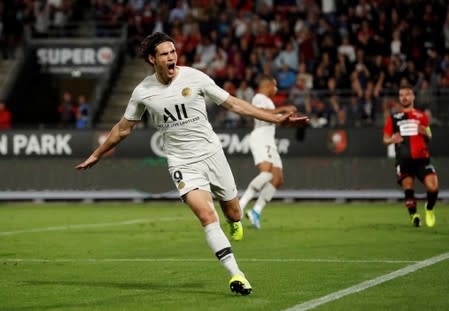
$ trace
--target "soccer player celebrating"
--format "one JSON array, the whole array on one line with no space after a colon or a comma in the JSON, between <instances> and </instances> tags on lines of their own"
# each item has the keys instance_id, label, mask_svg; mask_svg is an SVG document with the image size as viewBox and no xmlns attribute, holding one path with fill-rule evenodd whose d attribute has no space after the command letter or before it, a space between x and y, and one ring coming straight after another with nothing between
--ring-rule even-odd
<instances>
[{"instance_id":1,"label":"soccer player celebrating","mask_svg":"<svg viewBox=\"0 0 449 311\"><path fill-rule=\"evenodd\" d=\"M154 73L148 76L134 89L123 117L112 129L106 140L83 162L75 167L79 170L85 170L96 164L102 156L130 135L135 126L141 119L145 111L149 111L151 123L162 133L163 145L167 158L169 172L182 200L188 205L203 227L208 245L231 276L229 283L232 292L247 295L251 293L252 287L239 267L232 251L230 242L221 228L218 215L215 209L212 194L217 198L230 227L231 239L238 240L243 239L243 229L240 221L241 215L234 178L218 138L207 118L205 97L235 113L286 126L296 126L304 121L290 114L280 116L269 111L256 108L249 103L233 96L215 84L211 78L202 72L195 69L176 65L178 57L175 47L175 41L165 33L157 32L146 37L141 44L141 54L144 60L153 67Z\"/></svg>"},{"instance_id":2,"label":"soccer player celebrating","mask_svg":"<svg viewBox=\"0 0 449 311\"><path fill-rule=\"evenodd\" d=\"M405 204L409 212L412 225L419 227L421 223L420 217L417 211L417 205L414 190L414 183L415 177L423 183L427 190L427 201L425 205L425 221L427 226L432 227L435 225L435 220L434 207L437 200L439 188L437 174L434 167L430 162L430 156L428 144L432 137L432 135L427 116L422 112L414 108L415 95L411 87L405 86L401 86L399 90L399 102L401 110L389 116L384 127L384 135L383 140L384 144L394 144L396 155L396 167L397 181L404 191L405 197Z\"/></svg>"},{"instance_id":3,"label":"soccer player celebrating","mask_svg":"<svg viewBox=\"0 0 449 311\"><path fill-rule=\"evenodd\" d=\"M259 196L252 210L247 211L246 215L252 224L256 229L260 229L260 218L262 211L267 203L270 202L275 192L283 183L282 163L275 141L275 135L276 125L274 124L259 120L255 120L253 129L250 135L250 146L254 161L259 173L256 177L252 179L240 200L240 206L243 210L256 193L259 192ZM277 81L272 77L264 74L259 80L257 93L252 100L252 104L257 107L263 109L270 110L275 113L291 113L296 112L296 107L292 105L280 106L277 109L270 97L274 96L277 92Z\"/></svg>"}]
</instances>

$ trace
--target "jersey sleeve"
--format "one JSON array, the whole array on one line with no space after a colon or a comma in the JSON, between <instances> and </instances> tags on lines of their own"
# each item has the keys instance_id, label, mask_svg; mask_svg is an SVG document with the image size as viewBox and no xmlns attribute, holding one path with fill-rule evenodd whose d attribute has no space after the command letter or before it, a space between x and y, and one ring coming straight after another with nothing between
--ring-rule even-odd
<instances>
[{"instance_id":1,"label":"jersey sleeve","mask_svg":"<svg viewBox=\"0 0 449 311\"><path fill-rule=\"evenodd\" d=\"M428 126L429 128L430 123L429 125L429 120L426 114L424 113L423 113L420 121L421 125L427 128Z\"/></svg>"},{"instance_id":2,"label":"jersey sleeve","mask_svg":"<svg viewBox=\"0 0 449 311\"><path fill-rule=\"evenodd\" d=\"M269 107L264 99L260 94L256 94L253 98L251 102L252 104L253 105L259 108L265 108L265 109L269 108Z\"/></svg>"},{"instance_id":3,"label":"jersey sleeve","mask_svg":"<svg viewBox=\"0 0 449 311\"><path fill-rule=\"evenodd\" d=\"M202 81L202 90L206 97L210 98L210 99L218 105L221 105L230 95L227 91L216 85L216 84L210 77L203 73L201 73L202 75L201 79Z\"/></svg>"},{"instance_id":4,"label":"jersey sleeve","mask_svg":"<svg viewBox=\"0 0 449 311\"><path fill-rule=\"evenodd\" d=\"M389 136L393 135L393 124L391 115L387 117L383 132L384 132L384 135L389 135Z\"/></svg>"},{"instance_id":5,"label":"jersey sleeve","mask_svg":"<svg viewBox=\"0 0 449 311\"><path fill-rule=\"evenodd\" d=\"M126 108L126 110L124 114L124 118L128 120L141 120L142 117L146 109L144 104L139 100L138 99L137 93L139 93L135 89L132 95Z\"/></svg>"}]
</instances>

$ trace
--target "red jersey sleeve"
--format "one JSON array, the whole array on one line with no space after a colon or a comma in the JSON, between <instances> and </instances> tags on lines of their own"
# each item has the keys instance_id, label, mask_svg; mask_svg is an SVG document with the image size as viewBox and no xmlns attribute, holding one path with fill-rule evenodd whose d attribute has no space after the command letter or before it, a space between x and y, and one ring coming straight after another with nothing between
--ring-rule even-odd
<instances>
[{"instance_id":1,"label":"red jersey sleeve","mask_svg":"<svg viewBox=\"0 0 449 311\"><path fill-rule=\"evenodd\" d=\"M386 120L386 121L383 132L384 132L384 135L389 135L389 136L393 135L393 124L391 114Z\"/></svg>"},{"instance_id":2,"label":"red jersey sleeve","mask_svg":"<svg viewBox=\"0 0 449 311\"><path fill-rule=\"evenodd\" d=\"M426 114L424 113L423 113L421 118L420 121L421 125L425 127L428 127L429 125L429 120Z\"/></svg>"}]
</instances>

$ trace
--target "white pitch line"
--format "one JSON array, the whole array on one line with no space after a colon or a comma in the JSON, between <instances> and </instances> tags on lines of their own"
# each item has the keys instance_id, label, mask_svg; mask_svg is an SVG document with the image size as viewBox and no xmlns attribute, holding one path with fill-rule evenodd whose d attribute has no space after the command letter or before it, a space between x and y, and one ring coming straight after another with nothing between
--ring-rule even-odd
<instances>
[{"instance_id":1,"label":"white pitch line","mask_svg":"<svg viewBox=\"0 0 449 311\"><path fill-rule=\"evenodd\" d=\"M168 221L173 221L178 220L187 219L187 217L165 217L161 218L156 218L138 219L116 222L103 223L91 224L80 224L59 226L47 227L21 230L9 231L0 232L0 236L8 236L17 234L28 233L42 232L55 231L61 231L73 229L88 228L95 228L112 226L123 225L129 225L143 223L151 222Z\"/></svg>"},{"instance_id":2,"label":"white pitch line","mask_svg":"<svg viewBox=\"0 0 449 311\"><path fill-rule=\"evenodd\" d=\"M400 277L445 260L449 259L449 252L448 252L416 263L382 276L369 280L363 282L350 287L327 295L316 299L310 300L292 307L283 311L303 311L312 309L319 306L339 299L345 296L360 292L367 289L378 285L396 278Z\"/></svg>"},{"instance_id":3,"label":"white pitch line","mask_svg":"<svg viewBox=\"0 0 449 311\"><path fill-rule=\"evenodd\" d=\"M41 263L97 263L120 262L216 262L216 258L97 258L58 258L54 259L42 258L0 258L0 261L6 262ZM333 263L389 263L393 264L410 263L416 263L416 261L392 260L345 260L335 259L331 260L325 259L281 259L277 258L269 259L247 258L239 258L239 262L272 262L276 263L297 262L320 263L326 262Z\"/></svg>"}]
</instances>

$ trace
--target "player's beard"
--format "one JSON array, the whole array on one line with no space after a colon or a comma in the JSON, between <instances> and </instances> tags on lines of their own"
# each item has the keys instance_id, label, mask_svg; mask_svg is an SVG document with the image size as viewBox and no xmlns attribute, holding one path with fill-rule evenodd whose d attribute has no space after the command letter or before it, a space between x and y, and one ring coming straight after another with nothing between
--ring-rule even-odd
<instances>
[{"instance_id":1,"label":"player's beard","mask_svg":"<svg viewBox=\"0 0 449 311\"><path fill-rule=\"evenodd\" d=\"M414 104L410 101L402 101L401 104L402 108L407 109L411 108L413 105Z\"/></svg>"}]
</instances>

